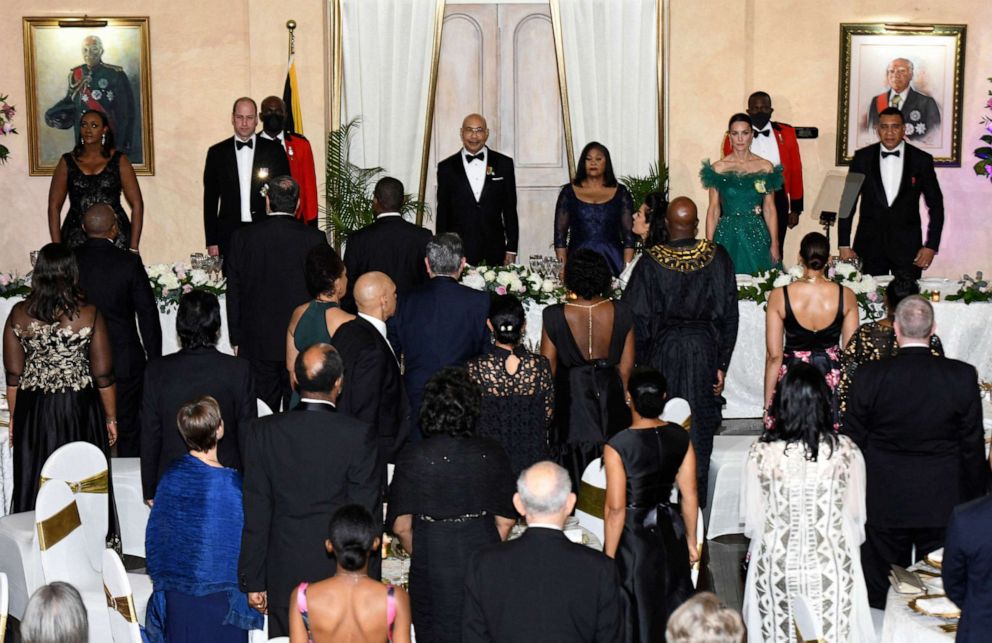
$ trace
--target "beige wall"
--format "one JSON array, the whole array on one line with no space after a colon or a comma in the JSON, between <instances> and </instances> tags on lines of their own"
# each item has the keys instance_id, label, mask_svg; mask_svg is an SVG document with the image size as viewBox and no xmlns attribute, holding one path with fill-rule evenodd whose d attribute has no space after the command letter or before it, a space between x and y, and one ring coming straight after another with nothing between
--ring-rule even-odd
<instances>
[{"instance_id":1,"label":"beige wall","mask_svg":"<svg viewBox=\"0 0 992 643\"><path fill-rule=\"evenodd\" d=\"M972 152L982 131L979 121L992 73L992 24L985 17L989 0L877 0L867 3L856 0L809 1L783 0L671 0L670 104L669 147L672 195L687 194L705 211L707 199L698 177L701 159L719 157L720 137L732 112L743 110L749 92L760 89L772 94L776 119L796 125L818 126L820 138L801 142L807 209L811 209L826 171L834 170L836 133L839 42L840 22L902 22L967 24L962 129L962 167L936 170L945 198L946 217L941 251L928 274L958 278L962 273L992 266L992 184L974 176ZM798 228L788 234L784 256L787 264L794 263L801 236L820 227L804 215Z\"/></svg>"},{"instance_id":2,"label":"beige wall","mask_svg":"<svg viewBox=\"0 0 992 643\"><path fill-rule=\"evenodd\" d=\"M973 176L971 152L982 130L978 122L992 67L992 22L982 21L988 0L875 0L870 9L857 0L825 2L778 0L671 0L671 31L669 148L673 194L689 194L705 210L705 193L697 180L701 159L718 157L720 138L730 114L743 106L748 93L758 88L771 92L780 121L820 127L820 139L801 142L809 209L825 172L835 169L834 160L840 22L874 21L968 23L963 114L962 169L938 169L948 213L942 250L930 272L954 277L977 268L992 268L992 185ZM281 94L285 70L287 18L297 20L297 56L306 134L314 144L318 177L322 176L325 128L324 3L318 0L238 1L148 0L135 12L132 3L93 0L85 8L89 15L148 15L151 19L151 35L156 176L139 178L146 205L146 229L141 247L147 263L181 258L202 248L201 173L207 146L230 134L230 104L237 95L248 94L259 99L270 93ZM0 59L8 61L0 85L20 111L16 121L22 134L4 139L14 158L0 169L0 267L27 269L27 252L47 241L46 202L49 178L27 176L26 105L23 72L22 16L79 15L79 6L51 0L10 0L0 20ZM786 257L794 257L800 235L816 227L808 217L786 245Z\"/></svg>"}]
</instances>

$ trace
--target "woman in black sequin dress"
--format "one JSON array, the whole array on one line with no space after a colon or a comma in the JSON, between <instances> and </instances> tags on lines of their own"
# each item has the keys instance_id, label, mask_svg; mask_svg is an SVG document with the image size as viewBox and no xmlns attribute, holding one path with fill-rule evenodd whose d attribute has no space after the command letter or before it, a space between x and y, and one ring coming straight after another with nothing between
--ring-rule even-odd
<instances>
[{"instance_id":1,"label":"woman in black sequin dress","mask_svg":"<svg viewBox=\"0 0 992 643\"><path fill-rule=\"evenodd\" d=\"M72 151L63 155L55 169L49 191L48 219L51 241L61 242L73 249L87 240L82 227L82 217L92 205L103 203L110 205L116 214L118 234L114 245L137 253L143 222L143 200L133 167L125 155L114 149L114 138L105 113L90 109L81 116L80 140ZM128 218L120 202L122 191L131 209L131 219ZM69 210L60 226L60 215L67 196L69 200Z\"/></svg>"}]
</instances>

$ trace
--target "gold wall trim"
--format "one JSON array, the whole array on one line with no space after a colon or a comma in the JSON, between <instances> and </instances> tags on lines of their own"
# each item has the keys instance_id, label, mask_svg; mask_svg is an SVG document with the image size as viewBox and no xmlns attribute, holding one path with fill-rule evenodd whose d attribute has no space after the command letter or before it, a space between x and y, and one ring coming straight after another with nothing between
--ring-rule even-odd
<instances>
[{"instance_id":1,"label":"gold wall trim","mask_svg":"<svg viewBox=\"0 0 992 643\"><path fill-rule=\"evenodd\" d=\"M658 149L659 169L667 168L666 119L666 72L667 60L665 54L667 39L666 27L668 20L668 0L656 0L657 36L657 89L658 129Z\"/></svg>"},{"instance_id":2,"label":"gold wall trim","mask_svg":"<svg viewBox=\"0 0 992 643\"><path fill-rule=\"evenodd\" d=\"M343 70L343 46L342 25L343 15L341 0L330 0L329 5L330 41L330 76L331 80L329 102L330 108L329 115L328 131L335 131L341 127L342 108Z\"/></svg>"},{"instance_id":3,"label":"gold wall trim","mask_svg":"<svg viewBox=\"0 0 992 643\"><path fill-rule=\"evenodd\" d=\"M435 29L433 39L428 101L425 123L418 191L418 198L422 204L425 200L425 195L432 134L439 61L446 0L436 0L435 13ZM424 216L423 206L417 209L416 221L417 225L422 225Z\"/></svg>"},{"instance_id":4,"label":"gold wall trim","mask_svg":"<svg viewBox=\"0 0 992 643\"><path fill-rule=\"evenodd\" d=\"M570 181L575 175L575 161L570 112L567 87L559 0L549 0L558 76L560 96L565 137L566 155Z\"/></svg>"}]
</instances>

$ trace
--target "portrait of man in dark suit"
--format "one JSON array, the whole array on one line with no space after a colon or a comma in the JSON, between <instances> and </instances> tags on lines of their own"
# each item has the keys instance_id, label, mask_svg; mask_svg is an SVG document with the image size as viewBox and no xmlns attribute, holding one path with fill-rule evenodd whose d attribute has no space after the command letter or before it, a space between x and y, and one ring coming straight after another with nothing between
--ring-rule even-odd
<instances>
[{"instance_id":1,"label":"portrait of man in dark suit","mask_svg":"<svg viewBox=\"0 0 992 643\"><path fill-rule=\"evenodd\" d=\"M904 117L904 125L906 138L913 141L926 142L936 141L939 137L939 128L941 121L940 111L934 98L915 89L911 85L915 70L914 62L906 58L896 58L889 63L886 74L889 90L874 97L868 107L868 129L874 129L879 121L879 114L887 108L892 107L900 110Z\"/></svg>"}]
</instances>

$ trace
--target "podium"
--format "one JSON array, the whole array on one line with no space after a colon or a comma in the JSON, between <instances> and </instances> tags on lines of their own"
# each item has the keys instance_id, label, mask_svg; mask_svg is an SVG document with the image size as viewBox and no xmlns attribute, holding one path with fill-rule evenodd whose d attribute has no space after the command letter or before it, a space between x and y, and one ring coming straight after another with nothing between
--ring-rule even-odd
<instances>
[{"instance_id":1,"label":"podium","mask_svg":"<svg viewBox=\"0 0 992 643\"><path fill-rule=\"evenodd\" d=\"M813 212L817 214L819 222L824 228L824 234L830 241L830 228L837 223L838 219L845 219L851 217L859 194L865 179L865 175L860 173L833 171L825 177L814 205Z\"/></svg>"}]
</instances>

